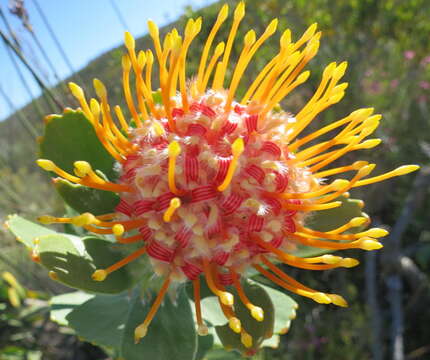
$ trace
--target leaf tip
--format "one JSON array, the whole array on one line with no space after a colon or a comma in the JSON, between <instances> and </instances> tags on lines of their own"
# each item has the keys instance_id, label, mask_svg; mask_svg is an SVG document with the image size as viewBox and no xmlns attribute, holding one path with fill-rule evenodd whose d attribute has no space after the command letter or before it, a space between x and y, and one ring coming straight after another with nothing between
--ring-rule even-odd
<instances>
[{"instance_id":1,"label":"leaf tip","mask_svg":"<svg viewBox=\"0 0 430 360\"><path fill-rule=\"evenodd\" d=\"M51 122L54 118L56 118L61 117L57 114L52 114L45 116L43 120L45 125L46 125Z\"/></svg>"},{"instance_id":2,"label":"leaf tip","mask_svg":"<svg viewBox=\"0 0 430 360\"><path fill-rule=\"evenodd\" d=\"M58 274L54 271L50 271L49 270L48 275L51 279L55 281L59 281Z\"/></svg>"},{"instance_id":3,"label":"leaf tip","mask_svg":"<svg viewBox=\"0 0 430 360\"><path fill-rule=\"evenodd\" d=\"M288 325L287 327L282 328L279 332L280 335L284 335L287 334L290 329Z\"/></svg>"},{"instance_id":4,"label":"leaf tip","mask_svg":"<svg viewBox=\"0 0 430 360\"><path fill-rule=\"evenodd\" d=\"M296 318L297 314L295 310L292 310L292 311L289 317L290 320L294 320Z\"/></svg>"},{"instance_id":5,"label":"leaf tip","mask_svg":"<svg viewBox=\"0 0 430 360\"><path fill-rule=\"evenodd\" d=\"M63 111L63 114L73 113L77 112L75 110L69 107L65 107Z\"/></svg>"}]
</instances>

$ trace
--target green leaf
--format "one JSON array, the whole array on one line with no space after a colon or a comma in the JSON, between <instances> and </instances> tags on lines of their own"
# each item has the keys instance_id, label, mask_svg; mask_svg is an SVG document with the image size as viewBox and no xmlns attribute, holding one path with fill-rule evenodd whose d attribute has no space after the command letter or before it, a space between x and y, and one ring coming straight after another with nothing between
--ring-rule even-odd
<instances>
[{"instance_id":1,"label":"green leaf","mask_svg":"<svg viewBox=\"0 0 430 360\"><path fill-rule=\"evenodd\" d=\"M222 349L214 349L210 351L209 351L205 357L204 359L207 360L239 360L243 359L243 358L239 353Z\"/></svg>"},{"instance_id":2,"label":"green leaf","mask_svg":"<svg viewBox=\"0 0 430 360\"><path fill-rule=\"evenodd\" d=\"M7 228L11 231L18 241L24 244L27 248L32 249L34 246L34 239L35 239L41 236L48 235L56 234L55 231L50 229L27 220L17 215L10 215L8 219L5 224Z\"/></svg>"},{"instance_id":3,"label":"green leaf","mask_svg":"<svg viewBox=\"0 0 430 360\"><path fill-rule=\"evenodd\" d=\"M367 217L367 215L362 212L362 201L357 199L350 199L343 196L341 196L334 200L338 201L342 201L342 205L336 208L331 209L322 211L317 211L313 213L306 221L306 226L314 230L325 232L326 231L330 231L343 225L348 222L353 218L362 216ZM359 231L359 228L354 229Z\"/></svg>"},{"instance_id":4,"label":"green leaf","mask_svg":"<svg viewBox=\"0 0 430 360\"><path fill-rule=\"evenodd\" d=\"M279 343L279 339L276 335L268 338L271 326L269 326L274 318L273 330L273 334L282 334L288 331L291 321L296 315L297 303L289 296L273 288L251 280L248 280L242 284L248 296L254 304L263 308L265 312L265 317L268 323L264 324L258 322L250 317L248 309L244 307L240 300L235 293L235 311L242 322L246 330L250 329L250 333L256 338L259 347L274 347ZM243 346L238 335L232 332L230 328L226 325L226 319L221 310L219 305L218 298L211 296L203 299L201 303L204 319L217 328L215 339L215 344L222 344L229 349L235 349L243 353L247 351ZM262 338L261 334L267 332L266 338ZM253 347L254 352L257 347ZM267 299L268 296L270 303Z\"/></svg>"},{"instance_id":5,"label":"green leaf","mask_svg":"<svg viewBox=\"0 0 430 360\"><path fill-rule=\"evenodd\" d=\"M37 250L39 253L41 263L49 270L54 272L59 281L71 287L91 292L106 293L118 293L123 291L131 285L131 278L124 267L112 273L103 281L95 281L90 277L96 269L105 268L113 264L121 259L120 255L111 250L111 243L103 239L92 237L81 239L72 235L64 236L59 234L41 236Z\"/></svg>"},{"instance_id":6,"label":"green leaf","mask_svg":"<svg viewBox=\"0 0 430 360\"><path fill-rule=\"evenodd\" d=\"M115 193L112 192L94 189L79 184L75 184L63 179L57 179L54 184L57 190L66 203L75 210L80 213L89 212L95 215L99 215L113 212L120 200L119 196Z\"/></svg>"},{"instance_id":7,"label":"green leaf","mask_svg":"<svg viewBox=\"0 0 430 360\"><path fill-rule=\"evenodd\" d=\"M59 233L24 219L16 215L12 215L7 222L7 226L16 237L21 242L31 249L35 249L39 253L41 264L45 266L49 271L54 271L59 281L71 287L92 292L109 293L118 293L128 288L131 284L131 277L126 269L122 268L109 275L103 282L99 282L92 280L91 275L96 269L105 268L120 260L122 256L112 250L112 243L103 239L94 237L80 238L72 235ZM39 244L35 247L34 241L37 237Z\"/></svg>"},{"instance_id":8,"label":"green leaf","mask_svg":"<svg viewBox=\"0 0 430 360\"><path fill-rule=\"evenodd\" d=\"M45 133L40 144L40 156L53 161L59 167L68 172L73 174L74 162L80 160L88 161L94 169L106 179L114 179L118 176L114 170L114 160L101 143L98 138L92 125L81 111L68 111L62 115L52 116L46 124ZM54 184L57 190L66 203L79 212L90 212L96 215L112 212L119 201L118 195L112 192L93 189L77 184L73 184L63 179L57 179Z\"/></svg>"},{"instance_id":9,"label":"green leaf","mask_svg":"<svg viewBox=\"0 0 430 360\"><path fill-rule=\"evenodd\" d=\"M291 320L295 318L298 305L291 297L282 292L264 284L258 283L260 287L262 287L270 298L273 304L274 310L274 328L273 330L274 334L284 334L289 328Z\"/></svg>"},{"instance_id":10,"label":"green leaf","mask_svg":"<svg viewBox=\"0 0 430 360\"><path fill-rule=\"evenodd\" d=\"M306 221L306 226L314 230L324 232L333 230L349 222L353 217L367 217L367 215L361 211L362 209L362 201L357 199L350 199L343 196L341 196L334 200L343 202L340 207L327 210L314 212ZM317 256L331 252L335 250L314 248L309 246L299 245L295 251L291 253L299 257L308 257ZM352 228L347 232L352 233L362 231L363 227L359 227L355 228Z\"/></svg>"},{"instance_id":11,"label":"green leaf","mask_svg":"<svg viewBox=\"0 0 430 360\"><path fill-rule=\"evenodd\" d=\"M210 334L209 334L205 336L197 336L198 345L197 350L196 357L195 355L195 360L203 360L208 351L213 348L214 342L214 336Z\"/></svg>"},{"instance_id":12,"label":"green leaf","mask_svg":"<svg viewBox=\"0 0 430 360\"><path fill-rule=\"evenodd\" d=\"M114 168L114 160L98 139L95 130L93 126L81 111L74 111L70 110L61 115L51 116L45 127L45 132L40 144L40 156L45 159L49 159L62 169L73 174L73 163L80 160L89 162L93 168L102 171L109 179L113 180L117 177Z\"/></svg>"},{"instance_id":13,"label":"green leaf","mask_svg":"<svg viewBox=\"0 0 430 360\"><path fill-rule=\"evenodd\" d=\"M213 297L213 293L209 288L208 286L204 275L200 275L200 297L202 300L208 297ZM191 300L194 300L193 287L193 282L189 281L185 283L185 285L186 293Z\"/></svg>"},{"instance_id":14,"label":"green leaf","mask_svg":"<svg viewBox=\"0 0 430 360\"><path fill-rule=\"evenodd\" d=\"M153 355L158 359L170 359L168 354L171 349L164 347L169 346L175 349L173 353L178 355L177 359L202 359L204 354L212 347L213 337L207 336L199 345L199 353L201 357L189 357L190 354L194 356L196 341L193 321L190 317L190 308L184 300L184 294L181 290L176 306L167 298L157 313L149 329L148 334L139 345L134 345L134 329L140 322L133 317L138 313L143 320L149 310L149 304L143 306L138 296L132 298L126 293L115 295L91 295L81 292L75 292L54 297L51 301L51 318L60 324L69 326L75 331L77 335L92 343L113 348L117 350L122 349L124 358L128 360L148 358ZM186 344L184 349L176 349L179 344ZM155 356L159 353L166 353L165 357ZM163 342L167 333L167 342ZM150 349L152 343L155 349ZM158 343L154 343L154 338Z\"/></svg>"},{"instance_id":15,"label":"green leaf","mask_svg":"<svg viewBox=\"0 0 430 360\"><path fill-rule=\"evenodd\" d=\"M297 245L296 249L292 252L291 252L294 256L306 258L304 257L311 257L318 256L336 251L337 250L330 249L326 249L316 248L311 246Z\"/></svg>"},{"instance_id":16,"label":"green leaf","mask_svg":"<svg viewBox=\"0 0 430 360\"><path fill-rule=\"evenodd\" d=\"M265 339L261 345L261 347L267 347L275 349L279 347L280 343L280 336L278 335L273 335L271 338L267 339Z\"/></svg>"},{"instance_id":17,"label":"green leaf","mask_svg":"<svg viewBox=\"0 0 430 360\"><path fill-rule=\"evenodd\" d=\"M121 347L125 324L130 307L130 299L126 292L118 295L98 295L90 299L73 309L66 316L67 321L69 326L75 330L78 335L88 341L99 345L111 347L118 349Z\"/></svg>"},{"instance_id":18,"label":"green leaf","mask_svg":"<svg viewBox=\"0 0 430 360\"><path fill-rule=\"evenodd\" d=\"M216 332L222 343L226 349L235 349L247 356L255 354L258 350L265 339L269 338L273 335L274 329L274 318L275 310L270 297L264 288L258 284L250 281L242 281L242 286L251 303L264 309L264 318L262 322L258 321L252 317L249 310L241 301L236 291L232 291L235 298L234 309L236 316L240 319L242 327L252 338L252 347L246 348L241 341L241 335L232 331L228 324L221 326L216 326Z\"/></svg>"},{"instance_id":19,"label":"green leaf","mask_svg":"<svg viewBox=\"0 0 430 360\"><path fill-rule=\"evenodd\" d=\"M223 325L226 323L226 319L220 307L217 296L210 296L201 300L201 305L203 318L208 321L211 325L216 326Z\"/></svg>"},{"instance_id":20,"label":"green leaf","mask_svg":"<svg viewBox=\"0 0 430 360\"><path fill-rule=\"evenodd\" d=\"M127 360L139 360L146 359L169 360L175 359L186 360L194 360L197 348L197 342L194 322L189 302L184 290L182 288L178 293L178 297L174 304L167 296L159 308L148 329L148 333L138 344L134 344L134 331L137 326L143 322L151 306L151 302L147 301L143 304L139 296L136 296L132 303L127 322L125 328L122 347L122 356Z\"/></svg>"},{"instance_id":21,"label":"green leaf","mask_svg":"<svg viewBox=\"0 0 430 360\"><path fill-rule=\"evenodd\" d=\"M78 291L74 292L68 293L55 296L50 299L50 304L51 308L50 315L51 320L61 325L65 326L69 326L67 315L73 310L92 298L94 298L94 295L82 292L83 291Z\"/></svg>"}]
</instances>

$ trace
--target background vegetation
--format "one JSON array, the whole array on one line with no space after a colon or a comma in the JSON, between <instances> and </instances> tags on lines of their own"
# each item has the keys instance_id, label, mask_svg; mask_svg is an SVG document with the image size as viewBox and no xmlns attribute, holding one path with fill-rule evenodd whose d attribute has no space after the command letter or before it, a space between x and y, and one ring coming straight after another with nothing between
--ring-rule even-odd
<instances>
[{"instance_id":1,"label":"background vegetation","mask_svg":"<svg viewBox=\"0 0 430 360\"><path fill-rule=\"evenodd\" d=\"M372 106L385 117L377 135L385 142L375 150L362 152L362 158L375 160L381 172L405 163L417 163L423 167L419 174L374 185L366 193L354 192L354 197L362 197L374 222L392 230L383 250L376 253L353 252L363 264L355 269L328 271L321 274L297 271L296 277L311 286L344 294L351 306L345 310L298 299L300 307L290 332L281 338L279 349L266 349L259 357L267 359L430 359L430 311L430 289L429 285L430 265L429 176L430 136L429 108L430 104L430 2L423 0L347 0L340 2L328 0L247 0L247 14L237 39L242 39L246 31L252 27L260 34L273 17L279 17L279 29L291 28L295 40L312 22L317 22L323 34L319 55L309 65L312 75L309 81L285 101L284 108L295 113L308 98L316 86L325 65L332 61L348 60L349 66L346 77L350 85L343 101L320 116L319 122L333 121L358 108ZM50 280L42 269L30 262L27 254L3 228L0 232L0 272L9 271L15 275L25 290L19 304L13 302L8 289L12 286L5 279L0 285L0 359L103 359L103 353L88 344L81 343L68 332L49 321L46 301L50 295L64 292L64 288ZM59 110L45 94L0 123L0 217L3 221L9 213L20 213L31 219L41 213L60 213L65 211L45 176L35 167L37 134L41 133L42 123L40 114ZM92 79L97 76L107 84L113 104L122 104L120 59L124 49L120 47L103 54L76 74L86 91L91 92ZM196 13L189 7L175 25L182 29L187 17L203 15L205 27L192 47L188 60L190 73L196 68L202 46L220 6L216 3ZM247 85L273 52L278 40L276 36L259 53L241 85ZM77 106L64 90L64 83L50 89L60 101L72 107ZM146 36L137 41L137 48L147 48L150 44ZM237 40L233 58L237 57L242 43ZM226 26L220 36L226 37ZM64 351L65 346L73 351Z\"/></svg>"}]
</instances>

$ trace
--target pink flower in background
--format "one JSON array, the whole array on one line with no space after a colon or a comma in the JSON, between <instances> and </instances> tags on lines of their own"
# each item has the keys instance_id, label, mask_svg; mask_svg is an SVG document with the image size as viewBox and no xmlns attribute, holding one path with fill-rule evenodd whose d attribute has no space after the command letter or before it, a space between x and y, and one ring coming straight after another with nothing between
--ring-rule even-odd
<instances>
[{"instance_id":1,"label":"pink flower in background","mask_svg":"<svg viewBox=\"0 0 430 360\"><path fill-rule=\"evenodd\" d=\"M421 65L426 66L428 64L430 64L430 55L429 55L425 57L424 57L421 62Z\"/></svg>"},{"instance_id":2,"label":"pink flower in background","mask_svg":"<svg viewBox=\"0 0 430 360\"><path fill-rule=\"evenodd\" d=\"M390 82L390 86L392 89L396 89L397 88L399 84L399 80L397 79L395 79Z\"/></svg>"},{"instance_id":3,"label":"pink flower in background","mask_svg":"<svg viewBox=\"0 0 430 360\"><path fill-rule=\"evenodd\" d=\"M415 56L415 52L411 50L408 50L404 52L404 58L408 60L412 60Z\"/></svg>"},{"instance_id":4,"label":"pink flower in background","mask_svg":"<svg viewBox=\"0 0 430 360\"><path fill-rule=\"evenodd\" d=\"M430 88L430 82L426 81L421 81L420 80L419 85L422 89L429 90Z\"/></svg>"},{"instance_id":5,"label":"pink flower in background","mask_svg":"<svg viewBox=\"0 0 430 360\"><path fill-rule=\"evenodd\" d=\"M381 92L381 86L380 82L375 81L371 83L369 90L370 92L376 94Z\"/></svg>"}]
</instances>

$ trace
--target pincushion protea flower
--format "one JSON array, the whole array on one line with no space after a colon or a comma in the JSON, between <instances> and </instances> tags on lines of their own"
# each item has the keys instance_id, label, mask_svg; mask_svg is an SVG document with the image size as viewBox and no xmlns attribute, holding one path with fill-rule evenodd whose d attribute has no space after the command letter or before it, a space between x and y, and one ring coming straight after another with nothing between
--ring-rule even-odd
<instances>
[{"instance_id":1,"label":"pincushion protea flower","mask_svg":"<svg viewBox=\"0 0 430 360\"><path fill-rule=\"evenodd\" d=\"M241 300L258 322L264 319L264 309L252 304L241 287L240 278L250 266L279 286L322 303L346 306L346 302L340 295L325 293L309 288L290 277L274 264L275 260L302 269L321 270L358 265L358 260L328 254L302 258L291 255L297 244L301 244L321 249L338 250L356 248L371 250L383 247L377 239L388 234L384 229L374 228L356 233L348 231L369 222L365 217L354 218L346 224L326 232L311 230L303 222L309 213L338 207L342 202L335 200L353 188L374 183L416 170L418 166L410 165L373 177L367 177L376 165L360 160L348 166L330 167L335 161L351 151L372 148L380 143L379 139L364 140L378 128L381 115L373 115L373 108L358 109L344 118L304 136L302 132L321 112L342 99L348 83L339 83L346 69L346 63L331 63L324 70L320 84L307 104L294 115L280 110L278 104L295 88L306 81L311 72L302 70L317 53L321 33L313 25L294 43L288 29L281 35L279 52L268 62L250 85L242 99L235 99L236 90L249 63L260 47L276 31L277 19L273 20L259 38L252 29L245 35L242 51L232 72L230 84L226 84L226 73L237 29L245 13L244 4L240 2L234 12L232 25L227 41L213 47L214 38L228 15L228 5L223 6L203 48L198 71L189 81L186 77L186 57L193 40L201 30L202 18L188 20L183 37L174 28L161 42L157 26L149 20L149 31L154 44L155 57L151 50L135 52L135 41L129 33L125 33L125 45L128 51L122 58L124 95L132 121L127 121L120 106L109 106L107 90L100 80L93 80L98 99L87 100L82 89L72 82L70 88L106 150L116 159L121 176L115 184L98 175L87 161L75 161L75 174L67 173L49 160L38 159L39 166L73 183L120 194L121 200L114 213L97 216L88 213L72 218L39 217L42 223L72 223L98 234L113 234L120 244L141 243L142 247L119 262L94 272L93 280L102 281L113 272L146 253L155 272L165 280L145 320L135 331L136 342L144 336L171 282L192 281L194 289L195 310L199 335L207 334L200 305L200 275L203 274L210 289L216 296L232 330L240 334L245 347L252 347L252 339L235 315L234 298L225 286L234 285ZM151 80L154 58L158 61L161 102L154 100ZM308 145L325 134L338 131L330 140ZM351 179L326 180L334 175L354 172ZM130 88L130 70L135 76L135 97Z\"/></svg>"}]
</instances>

